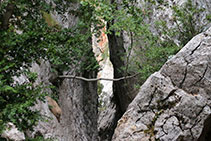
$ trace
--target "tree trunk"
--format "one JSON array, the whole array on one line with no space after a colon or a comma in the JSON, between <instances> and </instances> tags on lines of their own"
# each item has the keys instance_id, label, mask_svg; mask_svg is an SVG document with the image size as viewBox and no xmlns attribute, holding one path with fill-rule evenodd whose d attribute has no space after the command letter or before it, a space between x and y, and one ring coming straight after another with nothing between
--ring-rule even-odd
<instances>
[{"instance_id":1,"label":"tree trunk","mask_svg":"<svg viewBox=\"0 0 211 141\"><path fill-rule=\"evenodd\" d=\"M125 76L125 73L123 69L122 68L126 66L124 59L126 58L126 51L124 47L123 36L121 33L120 37L119 37L115 35L115 32L112 32L112 34L109 34L108 37L109 43L110 59L113 65L114 69L114 78L119 78ZM113 93L114 95L117 99L121 111L119 112L123 113L126 110L128 105L129 105L133 98L132 98L129 90L131 86L130 87L130 83L127 82L131 80L120 80L122 81L117 81L113 83Z\"/></svg>"}]
</instances>

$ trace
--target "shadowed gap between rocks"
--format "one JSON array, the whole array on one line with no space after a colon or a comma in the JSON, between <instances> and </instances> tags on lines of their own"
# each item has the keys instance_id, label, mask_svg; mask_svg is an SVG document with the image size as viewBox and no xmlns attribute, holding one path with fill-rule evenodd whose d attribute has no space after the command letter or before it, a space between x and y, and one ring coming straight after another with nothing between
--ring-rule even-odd
<instances>
[{"instance_id":1,"label":"shadowed gap between rocks","mask_svg":"<svg viewBox=\"0 0 211 141\"><path fill-rule=\"evenodd\" d=\"M197 141L211 141L211 113L206 120L205 120L203 129L201 134Z\"/></svg>"},{"instance_id":2,"label":"shadowed gap between rocks","mask_svg":"<svg viewBox=\"0 0 211 141\"><path fill-rule=\"evenodd\" d=\"M104 141L108 141L112 140L112 137L114 133L114 131L117 125L118 121L122 116L126 110L129 104L131 103L135 96L134 93L135 93L134 88L134 84L135 80L131 79L127 80L124 80L113 82L113 96L111 97L110 104L107 109L104 113L102 119L100 116L102 123L100 123L99 130L99 136L100 140ZM118 78L123 77L125 76L125 72L121 69L126 65L123 59L121 59L126 57L126 51L124 47L124 43L123 34L119 37L115 35L115 31L112 31L111 34L108 34L109 50L111 63L112 63L114 71L114 78ZM107 122L103 122L103 120L105 121ZM126 74L129 75L131 74Z\"/></svg>"}]
</instances>

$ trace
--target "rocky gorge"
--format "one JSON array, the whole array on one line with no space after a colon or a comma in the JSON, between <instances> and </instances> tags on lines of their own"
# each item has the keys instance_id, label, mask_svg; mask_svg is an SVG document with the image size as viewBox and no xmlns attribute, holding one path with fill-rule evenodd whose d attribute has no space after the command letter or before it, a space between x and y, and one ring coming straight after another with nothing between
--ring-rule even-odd
<instances>
[{"instance_id":1,"label":"rocky gorge","mask_svg":"<svg viewBox=\"0 0 211 141\"><path fill-rule=\"evenodd\" d=\"M211 22L209 21L204 24L206 15L211 13L210 9L211 3L209 0L203 0L197 1L193 0L197 7L202 7L206 10L199 13L198 17L199 21L196 26L204 25L200 33L192 37L179 52L169 57L159 70L150 75L138 88L134 86L139 83L137 76L117 81L113 80L120 78L126 78L125 74L131 76L136 72L132 70L127 72L128 62L132 62L132 66L142 66L142 60L136 59L139 55L135 53L146 43L137 37L134 37L137 41L133 48L130 48L132 40L129 32L124 31L118 36L113 32L107 35L105 26L100 30L101 35L97 37L92 34L92 38L87 41L92 44L92 52L88 54L94 55L100 67L100 73L87 71L78 72L77 65L87 61L82 59L71 66L69 71L58 72L52 70L53 66L49 61L40 59L40 64L33 62L30 71L37 73L37 78L33 85L35 86L42 83L45 86L53 85L57 88L53 90L47 87L43 91L48 92L48 96L53 97L56 90L58 100L55 100L56 106L61 110L59 117L52 110L52 106L47 98L43 101L38 100L33 109L39 110L42 116L47 117L47 120L40 120L38 124L34 126L33 131L19 132L13 123L9 122L6 130L1 135L2 139L18 141L27 140L26 136L33 138L41 135L45 140L49 139L57 141L143 141L207 141L211 140L211 50ZM186 2L174 0L169 2L165 6L161 6L157 0L155 5L150 7L150 3L143 1L138 1L138 6L142 8L148 7L153 10L149 18L143 19L150 25L150 31L154 34L160 36L161 40L165 39L168 35L160 35L160 31L155 28L156 19L161 19L167 22L167 28L178 27L173 21L174 16L170 7L175 4L181 5ZM69 14L61 15L57 13L51 13L51 18L64 28L71 28L80 21L77 15ZM23 74L19 77L14 77L15 83L22 84L29 81ZM175 36L171 39L176 44L180 44L181 40L179 36ZM79 76L87 80L72 78L59 78L66 75L71 76ZM70 9L74 10L80 7L78 3L73 2ZM95 81L100 78L106 78L110 81L100 80L99 82ZM121 68L127 66L126 71L120 72ZM133 63L134 58L140 62L139 64ZM139 72L140 67L135 71ZM128 58L123 61L122 58ZM89 80L94 79L94 81Z\"/></svg>"}]
</instances>

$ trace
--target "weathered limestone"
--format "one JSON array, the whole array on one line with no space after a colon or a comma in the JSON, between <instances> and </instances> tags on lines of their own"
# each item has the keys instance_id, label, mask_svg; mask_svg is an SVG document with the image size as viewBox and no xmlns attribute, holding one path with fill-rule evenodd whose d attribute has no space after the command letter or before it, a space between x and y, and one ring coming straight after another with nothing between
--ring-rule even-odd
<instances>
[{"instance_id":1,"label":"weathered limestone","mask_svg":"<svg viewBox=\"0 0 211 141\"><path fill-rule=\"evenodd\" d=\"M170 141L187 140L196 141L199 137L202 131L204 122L209 116L211 113L211 74L211 27L207 31L196 36L177 54L167 62L165 64L160 71L152 74L142 86L139 93L130 105L124 115L119 121L112 140L115 141L142 141L153 140ZM207 127L210 128L211 124Z\"/></svg>"},{"instance_id":2,"label":"weathered limestone","mask_svg":"<svg viewBox=\"0 0 211 141\"><path fill-rule=\"evenodd\" d=\"M25 136L24 133L20 132L15 126L13 123L9 122L8 124L7 122L7 128L0 137L3 137L4 138L8 140L18 141L22 141L25 140ZM0 139L1 141L1 138Z\"/></svg>"}]
</instances>

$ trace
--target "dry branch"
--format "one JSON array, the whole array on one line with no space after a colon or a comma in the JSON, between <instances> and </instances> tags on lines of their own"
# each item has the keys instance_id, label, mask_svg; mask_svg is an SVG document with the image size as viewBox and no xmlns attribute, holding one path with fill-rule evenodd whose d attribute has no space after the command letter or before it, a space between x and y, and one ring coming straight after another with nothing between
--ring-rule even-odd
<instances>
[{"instance_id":1,"label":"dry branch","mask_svg":"<svg viewBox=\"0 0 211 141\"><path fill-rule=\"evenodd\" d=\"M126 79L129 79L138 75L139 74L141 73L137 73L135 74L130 76L126 76L124 77L111 79L107 78L89 78L91 79L87 78L78 76L68 75L59 76L59 78L62 78L75 79L86 81L90 82L93 81L103 80L108 81L118 81Z\"/></svg>"}]
</instances>

